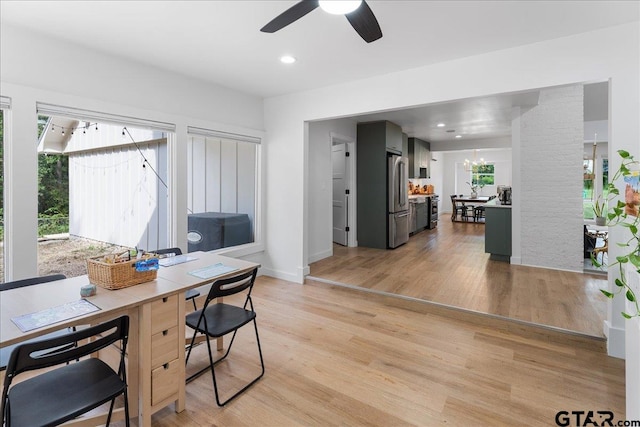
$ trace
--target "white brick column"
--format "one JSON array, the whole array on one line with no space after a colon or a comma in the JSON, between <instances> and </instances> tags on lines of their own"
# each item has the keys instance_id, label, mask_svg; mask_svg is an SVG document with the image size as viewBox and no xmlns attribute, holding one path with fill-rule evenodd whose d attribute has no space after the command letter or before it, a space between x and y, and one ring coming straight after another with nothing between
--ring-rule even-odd
<instances>
[{"instance_id":1,"label":"white brick column","mask_svg":"<svg viewBox=\"0 0 640 427\"><path fill-rule=\"evenodd\" d=\"M529 109L522 108L520 119L520 171L513 169L514 176L520 174L520 186L517 198L520 204L520 224L521 228L520 255L522 264L562 270L583 271L583 219L582 196L583 178L582 174L583 152L583 85L576 85L541 90L539 104Z\"/></svg>"}]
</instances>

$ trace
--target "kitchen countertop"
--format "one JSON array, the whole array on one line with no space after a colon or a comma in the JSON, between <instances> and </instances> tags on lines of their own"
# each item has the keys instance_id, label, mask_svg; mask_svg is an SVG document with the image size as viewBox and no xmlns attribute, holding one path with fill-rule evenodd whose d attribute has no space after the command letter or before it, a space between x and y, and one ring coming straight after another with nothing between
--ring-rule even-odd
<instances>
[{"instance_id":1,"label":"kitchen countertop","mask_svg":"<svg viewBox=\"0 0 640 427\"><path fill-rule=\"evenodd\" d=\"M410 195L408 196L409 200L409 202L418 203L422 203L426 202L426 198L430 197L434 197L438 195L434 194L417 194L415 195Z\"/></svg>"},{"instance_id":2,"label":"kitchen countertop","mask_svg":"<svg viewBox=\"0 0 640 427\"><path fill-rule=\"evenodd\" d=\"M500 202L498 198L495 198L484 204L485 208L507 208L511 209L512 205L504 205Z\"/></svg>"}]
</instances>

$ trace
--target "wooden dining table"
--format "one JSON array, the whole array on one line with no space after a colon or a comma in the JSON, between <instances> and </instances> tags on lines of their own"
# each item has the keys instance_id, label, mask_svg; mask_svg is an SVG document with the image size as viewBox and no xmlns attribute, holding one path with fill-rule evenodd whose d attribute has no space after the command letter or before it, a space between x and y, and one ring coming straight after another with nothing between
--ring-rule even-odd
<instances>
[{"instance_id":1,"label":"wooden dining table","mask_svg":"<svg viewBox=\"0 0 640 427\"><path fill-rule=\"evenodd\" d=\"M488 196L476 196L475 198L470 196L461 196L454 198L454 201L475 204L481 203L483 204L489 201L490 197Z\"/></svg>"}]
</instances>

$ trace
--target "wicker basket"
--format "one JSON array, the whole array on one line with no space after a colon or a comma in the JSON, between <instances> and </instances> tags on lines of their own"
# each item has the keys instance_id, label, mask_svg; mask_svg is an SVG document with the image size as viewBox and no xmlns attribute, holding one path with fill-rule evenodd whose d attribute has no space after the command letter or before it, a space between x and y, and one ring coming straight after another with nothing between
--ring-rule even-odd
<instances>
[{"instance_id":1,"label":"wicker basket","mask_svg":"<svg viewBox=\"0 0 640 427\"><path fill-rule=\"evenodd\" d=\"M141 271L137 271L135 267L138 260L134 259L130 261L117 263L108 263L102 262L103 257L87 258L87 269L90 283L94 284L103 288L116 290L155 280L157 276L157 270Z\"/></svg>"}]
</instances>

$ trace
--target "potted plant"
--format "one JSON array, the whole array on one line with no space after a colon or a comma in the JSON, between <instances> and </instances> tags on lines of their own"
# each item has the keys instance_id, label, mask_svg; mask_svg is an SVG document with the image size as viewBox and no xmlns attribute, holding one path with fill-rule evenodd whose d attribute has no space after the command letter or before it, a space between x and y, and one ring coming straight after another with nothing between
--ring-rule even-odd
<instances>
[{"instance_id":1,"label":"potted plant","mask_svg":"<svg viewBox=\"0 0 640 427\"><path fill-rule=\"evenodd\" d=\"M622 163L608 184L608 195L607 200L602 202L602 206L610 206L605 218L608 227L623 227L629 230L631 237L626 241L618 242L617 246L623 249L623 254L616 257L615 262L608 265L609 268L618 266L619 272L619 277L615 279L616 289L612 292L602 289L600 290L606 297L611 298L620 293L624 293L626 299L632 304L633 312L621 312L625 318L640 317L640 307L636 297L636 293L627 280L627 265L640 274L640 236L638 232L640 227L640 216L638 211L640 206L640 198L638 185L640 162L624 150L617 150L622 159ZM619 200L615 203L613 199L620 195L621 191L613 184L621 178L625 181L624 201ZM599 268L602 264L592 255L592 263Z\"/></svg>"},{"instance_id":2,"label":"potted plant","mask_svg":"<svg viewBox=\"0 0 640 427\"><path fill-rule=\"evenodd\" d=\"M606 219L607 209L606 200L602 200L599 195L593 204L593 210L595 215L595 219L596 225L603 226L606 224Z\"/></svg>"},{"instance_id":3,"label":"potted plant","mask_svg":"<svg viewBox=\"0 0 640 427\"><path fill-rule=\"evenodd\" d=\"M482 189L484 187L484 183L482 182L480 182L476 184L472 184L469 182L465 182L470 186L471 192L470 197L473 198L477 198L478 196L478 188Z\"/></svg>"}]
</instances>

